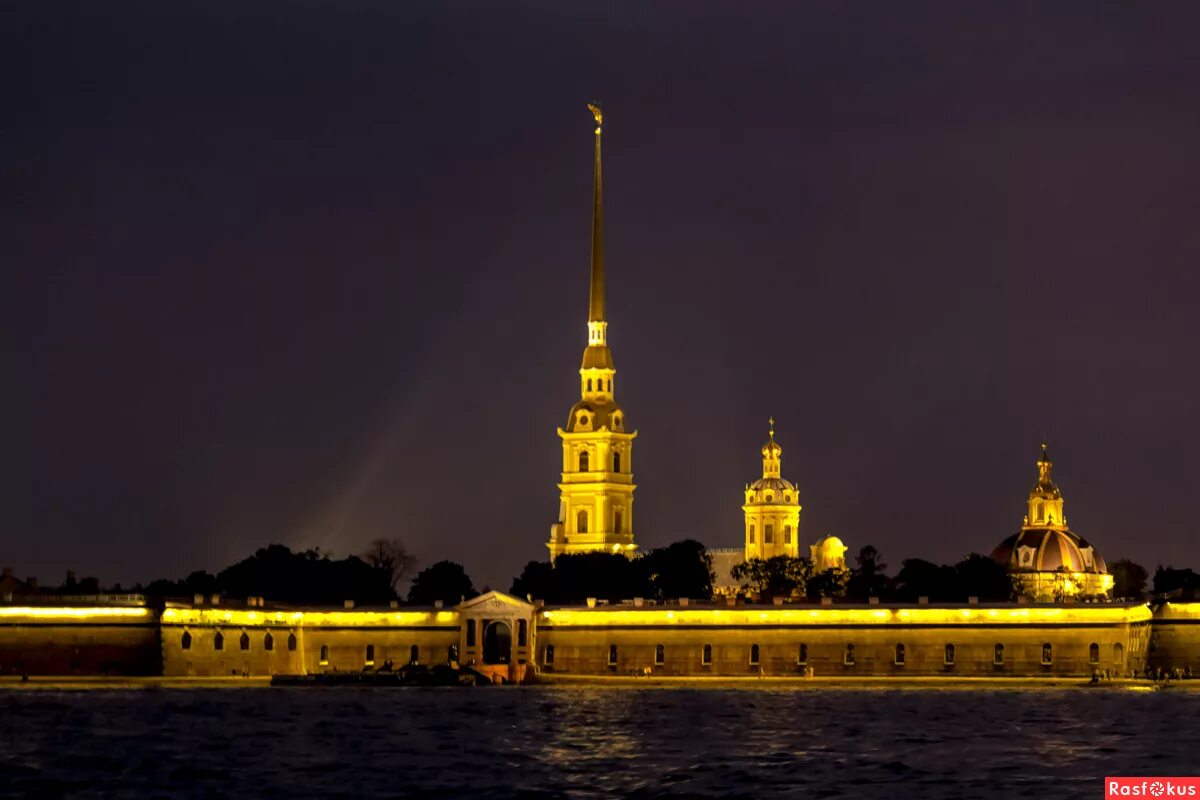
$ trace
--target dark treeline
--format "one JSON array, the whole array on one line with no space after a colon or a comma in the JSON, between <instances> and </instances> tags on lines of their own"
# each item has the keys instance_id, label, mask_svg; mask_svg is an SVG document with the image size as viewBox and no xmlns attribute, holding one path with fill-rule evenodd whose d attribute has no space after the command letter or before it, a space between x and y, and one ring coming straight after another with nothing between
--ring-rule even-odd
<instances>
[{"instance_id":1,"label":"dark treeline","mask_svg":"<svg viewBox=\"0 0 1200 800\"><path fill-rule=\"evenodd\" d=\"M713 592L713 576L711 558L702 544L692 540L684 540L661 548L649 550L633 560L622 555L603 552L561 555L553 563L531 561L513 582L509 593L519 597L531 597L552 604L581 604L589 597L614 602L639 597L661 601L676 598L709 599Z\"/></svg>"},{"instance_id":2,"label":"dark treeline","mask_svg":"<svg viewBox=\"0 0 1200 800\"><path fill-rule=\"evenodd\" d=\"M89 595L130 591L161 599L219 594L235 598L257 596L280 603L338 605L349 599L367 606L405 600L413 605L454 604L479 594L462 564L440 561L414 574L406 599L396 589L415 567L415 560L398 540L375 540L364 554L338 558L316 549L296 551L275 543L214 574L198 570L179 580L162 579L124 589L119 585L105 587L93 576L77 580L72 572L59 587L17 584L4 590L19 594ZM972 596L985 603L1012 600L1018 592L1005 568L987 556L972 554L954 564L939 564L919 559L905 559L893 576L874 546L861 548L849 568L815 572L810 560L783 557L745 562L734 568L732 576L743 597L765 602L778 597L809 601L827 597L862 603L874 597L883 602L916 602L924 596L931 602L964 602ZM640 597L661 602L682 597L700 601L712 599L716 580L708 551L697 541L685 540L633 557L600 552L560 556L555 563L530 561L509 588L512 594L556 604L583 604L589 597L614 602ZM1200 599L1200 574L1191 569L1158 566L1152 577L1144 567L1124 558L1110 564L1115 599Z\"/></svg>"}]
</instances>

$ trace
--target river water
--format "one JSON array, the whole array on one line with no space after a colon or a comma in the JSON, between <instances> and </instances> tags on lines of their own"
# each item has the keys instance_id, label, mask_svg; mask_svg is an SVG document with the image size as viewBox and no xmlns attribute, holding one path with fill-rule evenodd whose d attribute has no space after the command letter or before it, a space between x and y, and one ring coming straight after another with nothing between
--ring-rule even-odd
<instances>
[{"instance_id":1,"label":"river water","mask_svg":"<svg viewBox=\"0 0 1200 800\"><path fill-rule=\"evenodd\" d=\"M1200 692L1088 688L971 690L959 689L694 689L686 688L283 689L253 688L0 689L0 797L360 798L365 797L494 798L1101 798L1104 775L1183 775L1200 773Z\"/></svg>"}]
</instances>

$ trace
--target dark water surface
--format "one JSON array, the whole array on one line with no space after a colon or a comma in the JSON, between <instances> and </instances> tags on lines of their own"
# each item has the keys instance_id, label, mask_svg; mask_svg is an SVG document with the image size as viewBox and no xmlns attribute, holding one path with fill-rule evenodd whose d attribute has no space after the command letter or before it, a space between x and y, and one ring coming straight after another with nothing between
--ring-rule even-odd
<instances>
[{"instance_id":1,"label":"dark water surface","mask_svg":"<svg viewBox=\"0 0 1200 800\"><path fill-rule=\"evenodd\" d=\"M1100 798L1105 774L1183 775L1200 773L1200 692L1147 692L1085 688L986 691L953 689L707 689L601 688L410 689L121 689L0 691L0 797L188 797L354 798L361 797L530 798L776 798Z\"/></svg>"}]
</instances>

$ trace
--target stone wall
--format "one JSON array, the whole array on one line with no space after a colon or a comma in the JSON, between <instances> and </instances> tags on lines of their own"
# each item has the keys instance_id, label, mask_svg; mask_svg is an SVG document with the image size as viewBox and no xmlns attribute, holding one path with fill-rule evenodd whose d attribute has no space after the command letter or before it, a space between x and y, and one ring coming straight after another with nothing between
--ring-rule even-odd
<instances>
[{"instance_id":1,"label":"stone wall","mask_svg":"<svg viewBox=\"0 0 1200 800\"><path fill-rule=\"evenodd\" d=\"M1005 605L960 607L910 606L733 607L729 609L688 607L544 609L538 621L538 665L545 671L588 675L644 673L695 676L802 675L809 667L816 676L1086 676L1105 668L1125 675L1142 668L1147 651L1150 613L1145 606L1081 606L1059 607Z\"/></svg>"},{"instance_id":2,"label":"stone wall","mask_svg":"<svg viewBox=\"0 0 1200 800\"><path fill-rule=\"evenodd\" d=\"M1155 608L1152 624L1151 650L1149 660L1151 666L1169 672L1175 669L1188 670L1195 676L1200 677L1200 602L1186 603L1167 603Z\"/></svg>"},{"instance_id":3,"label":"stone wall","mask_svg":"<svg viewBox=\"0 0 1200 800\"><path fill-rule=\"evenodd\" d=\"M379 668L389 660L395 668L410 663L414 655L422 664L448 663L451 647L459 645L460 631L458 612L429 609L298 610L203 607L172 604L162 614L162 674L199 676L299 674Z\"/></svg>"},{"instance_id":4,"label":"stone wall","mask_svg":"<svg viewBox=\"0 0 1200 800\"><path fill-rule=\"evenodd\" d=\"M158 616L143 607L0 606L0 674L57 675L156 675L161 671Z\"/></svg>"}]
</instances>

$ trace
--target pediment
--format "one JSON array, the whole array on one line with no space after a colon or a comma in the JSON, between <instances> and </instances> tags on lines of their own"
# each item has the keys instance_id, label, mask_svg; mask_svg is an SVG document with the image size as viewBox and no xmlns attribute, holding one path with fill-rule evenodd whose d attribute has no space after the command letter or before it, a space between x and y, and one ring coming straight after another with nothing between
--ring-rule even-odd
<instances>
[{"instance_id":1,"label":"pediment","mask_svg":"<svg viewBox=\"0 0 1200 800\"><path fill-rule=\"evenodd\" d=\"M526 601L498 591L493 590L459 604L457 608L462 612L489 613L499 612L510 613L532 614L534 606Z\"/></svg>"}]
</instances>

